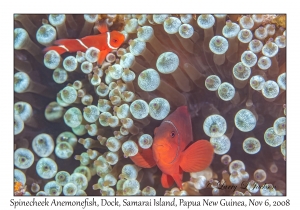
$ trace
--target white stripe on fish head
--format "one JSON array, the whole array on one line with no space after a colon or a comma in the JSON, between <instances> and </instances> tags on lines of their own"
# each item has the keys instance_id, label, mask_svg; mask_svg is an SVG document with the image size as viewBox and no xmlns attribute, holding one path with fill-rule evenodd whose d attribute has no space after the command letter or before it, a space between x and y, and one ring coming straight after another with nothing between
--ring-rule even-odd
<instances>
[{"instance_id":1,"label":"white stripe on fish head","mask_svg":"<svg viewBox=\"0 0 300 210\"><path fill-rule=\"evenodd\" d=\"M179 132L177 128L173 123L174 122L168 121L163 121L163 122L171 124L175 129L178 135L177 146L176 155L172 161L169 163L173 163L177 158L179 154L179 151L180 147L179 149L180 145L180 136Z\"/></svg>"},{"instance_id":2,"label":"white stripe on fish head","mask_svg":"<svg viewBox=\"0 0 300 210\"><path fill-rule=\"evenodd\" d=\"M115 50L113 49L118 49L118 48L111 46L110 41L110 32L107 32L107 44L109 48Z\"/></svg>"}]
</instances>

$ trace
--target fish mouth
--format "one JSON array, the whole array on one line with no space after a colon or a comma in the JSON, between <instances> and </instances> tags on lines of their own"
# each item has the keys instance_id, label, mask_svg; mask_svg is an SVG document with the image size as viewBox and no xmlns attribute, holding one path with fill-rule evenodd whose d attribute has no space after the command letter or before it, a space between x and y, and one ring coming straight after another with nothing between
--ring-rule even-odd
<instances>
[{"instance_id":1,"label":"fish mouth","mask_svg":"<svg viewBox=\"0 0 300 210\"><path fill-rule=\"evenodd\" d=\"M165 148L166 147L162 144L153 144L153 148L159 151Z\"/></svg>"},{"instance_id":2,"label":"fish mouth","mask_svg":"<svg viewBox=\"0 0 300 210\"><path fill-rule=\"evenodd\" d=\"M167 144L160 144L154 143L153 146L154 147L158 149L170 149L171 146Z\"/></svg>"}]
</instances>

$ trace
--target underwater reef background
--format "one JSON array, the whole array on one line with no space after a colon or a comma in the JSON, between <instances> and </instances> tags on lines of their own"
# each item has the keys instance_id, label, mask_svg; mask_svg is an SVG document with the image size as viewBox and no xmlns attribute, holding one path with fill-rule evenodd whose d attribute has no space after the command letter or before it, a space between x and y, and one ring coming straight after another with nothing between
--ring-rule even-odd
<instances>
[{"instance_id":1,"label":"underwater reef background","mask_svg":"<svg viewBox=\"0 0 300 210\"><path fill-rule=\"evenodd\" d=\"M286 56L286 15L237 15L178 15L174 14L138 15L26 15L14 15L14 128L15 134L14 169L14 195L286 195ZM161 185L162 172L158 167L140 168L130 159L138 153L151 147L155 140L154 129L179 106L187 106L192 120L193 140L206 139L213 145L215 154L210 166L204 170L183 174L183 185L181 190L175 184L167 189ZM105 62L100 62L101 53L105 53ZM113 31L121 32L122 36L114 36ZM85 38L92 35L92 43ZM73 41L55 41L63 39L73 39ZM107 25L108 32L103 31Z\"/></svg>"}]
</instances>

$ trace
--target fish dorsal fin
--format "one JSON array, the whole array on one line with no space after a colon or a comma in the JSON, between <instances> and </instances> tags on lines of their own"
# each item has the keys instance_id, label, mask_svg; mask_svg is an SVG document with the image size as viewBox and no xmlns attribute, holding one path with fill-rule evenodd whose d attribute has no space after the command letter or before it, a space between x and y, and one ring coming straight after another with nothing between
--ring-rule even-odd
<instances>
[{"instance_id":1,"label":"fish dorsal fin","mask_svg":"<svg viewBox=\"0 0 300 210\"><path fill-rule=\"evenodd\" d=\"M153 157L153 153L151 148L147 149L140 149L138 153L134 156L132 156L130 157L133 162L138 166L144 168L151 168L155 166L156 164L156 163Z\"/></svg>"},{"instance_id":2,"label":"fish dorsal fin","mask_svg":"<svg viewBox=\"0 0 300 210\"><path fill-rule=\"evenodd\" d=\"M100 22L96 23L96 26L98 30L101 34L103 34L109 31L108 28L107 23L106 25L105 21L98 21Z\"/></svg>"},{"instance_id":3,"label":"fish dorsal fin","mask_svg":"<svg viewBox=\"0 0 300 210\"><path fill-rule=\"evenodd\" d=\"M184 172L197 172L203 170L208 167L211 163L213 159L214 153L214 149L210 142L206 140L198 140L187 148L184 152L183 150L182 156L180 162L180 166Z\"/></svg>"},{"instance_id":4,"label":"fish dorsal fin","mask_svg":"<svg viewBox=\"0 0 300 210\"><path fill-rule=\"evenodd\" d=\"M173 185L174 181L173 177L167 174L163 173L162 174L161 179L161 183L164 188L169 188Z\"/></svg>"}]
</instances>

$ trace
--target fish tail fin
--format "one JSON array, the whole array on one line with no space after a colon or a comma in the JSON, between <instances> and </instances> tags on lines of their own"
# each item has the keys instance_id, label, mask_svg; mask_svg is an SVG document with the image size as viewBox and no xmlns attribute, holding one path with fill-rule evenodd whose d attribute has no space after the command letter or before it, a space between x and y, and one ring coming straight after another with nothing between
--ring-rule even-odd
<instances>
[{"instance_id":1,"label":"fish tail fin","mask_svg":"<svg viewBox=\"0 0 300 210\"><path fill-rule=\"evenodd\" d=\"M61 55L62 54L68 51L68 50L60 46L50 46L45 48L44 47L43 52L44 54L49 51L52 50L56 51L57 53Z\"/></svg>"},{"instance_id":2,"label":"fish tail fin","mask_svg":"<svg viewBox=\"0 0 300 210\"><path fill-rule=\"evenodd\" d=\"M151 148L147 149L142 149L140 148L138 153L134 156L130 156L130 158L134 163L135 164L140 167L145 168L151 168L155 166L156 164L156 163L153 157L153 153Z\"/></svg>"},{"instance_id":3,"label":"fish tail fin","mask_svg":"<svg viewBox=\"0 0 300 210\"><path fill-rule=\"evenodd\" d=\"M167 174L163 173L162 174L161 179L161 183L164 188L169 188L173 185L174 181L173 177Z\"/></svg>"},{"instance_id":4,"label":"fish tail fin","mask_svg":"<svg viewBox=\"0 0 300 210\"><path fill-rule=\"evenodd\" d=\"M81 51L85 52L88 48L88 46L86 46L82 40L78 39L59 39L54 42L55 45L60 45L58 46L65 47L70 52L74 52Z\"/></svg>"},{"instance_id":5,"label":"fish tail fin","mask_svg":"<svg viewBox=\"0 0 300 210\"><path fill-rule=\"evenodd\" d=\"M187 148L183 153L180 162L180 166L184 172L197 172L203 170L208 167L211 163L213 159L214 153L214 149L210 142L206 140L198 140Z\"/></svg>"}]
</instances>

